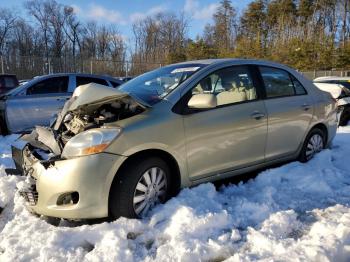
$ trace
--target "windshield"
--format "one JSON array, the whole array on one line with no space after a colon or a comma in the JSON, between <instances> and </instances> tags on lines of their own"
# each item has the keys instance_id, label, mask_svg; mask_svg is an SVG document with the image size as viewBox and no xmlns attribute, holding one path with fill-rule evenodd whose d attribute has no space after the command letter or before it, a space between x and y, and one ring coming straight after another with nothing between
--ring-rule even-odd
<instances>
[{"instance_id":1,"label":"windshield","mask_svg":"<svg viewBox=\"0 0 350 262\"><path fill-rule=\"evenodd\" d=\"M129 93L152 105L158 102L173 90L180 84L191 76L195 72L206 66L202 64L179 64L177 65L172 65L157 69L139 76L122 85L119 90Z\"/></svg>"}]
</instances>

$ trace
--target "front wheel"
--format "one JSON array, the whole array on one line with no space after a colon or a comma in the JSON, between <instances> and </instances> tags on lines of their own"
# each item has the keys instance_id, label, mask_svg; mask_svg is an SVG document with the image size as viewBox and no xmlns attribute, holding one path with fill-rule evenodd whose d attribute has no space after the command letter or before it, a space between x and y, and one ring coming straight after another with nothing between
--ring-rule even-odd
<instances>
[{"instance_id":1,"label":"front wheel","mask_svg":"<svg viewBox=\"0 0 350 262\"><path fill-rule=\"evenodd\" d=\"M150 210L159 203L164 203L169 198L170 186L170 170L166 163L161 159L156 157L151 157L137 162L135 161L130 164L120 172L113 183L110 194L109 207L110 216L112 219L116 219L120 217L137 218L141 218L147 215Z\"/></svg>"},{"instance_id":2,"label":"front wheel","mask_svg":"<svg viewBox=\"0 0 350 262\"><path fill-rule=\"evenodd\" d=\"M313 128L307 136L303 145L303 147L300 154L299 159L300 162L306 162L313 158L315 155L325 148L325 137L326 137L323 131L317 128Z\"/></svg>"}]
</instances>

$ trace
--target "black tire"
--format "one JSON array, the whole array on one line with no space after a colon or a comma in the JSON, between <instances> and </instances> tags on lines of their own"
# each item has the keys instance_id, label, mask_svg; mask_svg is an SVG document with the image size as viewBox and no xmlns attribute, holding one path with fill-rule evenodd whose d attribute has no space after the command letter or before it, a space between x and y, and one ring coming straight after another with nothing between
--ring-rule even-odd
<instances>
[{"instance_id":1,"label":"black tire","mask_svg":"<svg viewBox=\"0 0 350 262\"><path fill-rule=\"evenodd\" d=\"M350 113L348 108L345 108L343 112L341 113L339 121L339 126L346 126L348 123L350 119Z\"/></svg>"},{"instance_id":2,"label":"black tire","mask_svg":"<svg viewBox=\"0 0 350 262\"><path fill-rule=\"evenodd\" d=\"M165 161L160 158L156 157L151 157L143 159L137 159L127 164L127 166L120 171L115 178L112 184L110 192L109 201L109 215L112 220L116 219L120 217L135 218L141 218L136 213L134 209L133 199L137 184L145 172L150 169L155 167L161 169L165 174L167 181L166 193L163 197L163 202L169 199L171 190L171 179L170 170L168 166Z\"/></svg>"},{"instance_id":3,"label":"black tire","mask_svg":"<svg viewBox=\"0 0 350 262\"><path fill-rule=\"evenodd\" d=\"M306 137L298 159L300 162L304 163L308 161L313 158L314 154L318 153L316 152L310 156L307 155L308 147L308 145L312 137L319 135L321 137L322 141L322 148L319 149L322 150L325 148L326 144L326 135L323 130L322 130L318 128L313 128Z\"/></svg>"}]
</instances>

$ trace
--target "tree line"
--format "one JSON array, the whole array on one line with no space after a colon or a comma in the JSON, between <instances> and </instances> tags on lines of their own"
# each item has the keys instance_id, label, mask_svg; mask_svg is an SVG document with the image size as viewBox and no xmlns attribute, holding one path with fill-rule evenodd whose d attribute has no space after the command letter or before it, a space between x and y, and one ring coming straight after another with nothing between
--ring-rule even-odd
<instances>
[{"instance_id":1,"label":"tree line","mask_svg":"<svg viewBox=\"0 0 350 262\"><path fill-rule=\"evenodd\" d=\"M204 57L235 57L265 59L275 61L289 65L299 70L321 70L342 69L350 69L350 0L256 0L251 2L239 17L230 0L223 0L213 17L214 23L206 26L203 35L188 45L190 59Z\"/></svg>"},{"instance_id":2,"label":"tree line","mask_svg":"<svg viewBox=\"0 0 350 262\"><path fill-rule=\"evenodd\" d=\"M191 18L183 13L161 12L136 21L132 25L132 37L128 42L122 36L116 24L101 24L94 22L86 22L79 19L73 7L61 4L54 0L29 0L24 3L26 18L18 16L14 10L0 7L0 52L8 63L27 64L26 69L37 63L33 58L41 58L40 63L44 62L57 61L54 65L56 70L65 71L81 71L92 65L85 64L87 60L108 61L94 66L99 66L101 70L113 74L123 74L126 70L131 74L137 74L158 66L170 63L196 59L233 57L267 59L287 64L299 70L311 70L350 69L350 0L253 0L240 14L229 0L221 0L213 16L212 22L206 25L202 33L194 39L187 37Z\"/></svg>"}]
</instances>

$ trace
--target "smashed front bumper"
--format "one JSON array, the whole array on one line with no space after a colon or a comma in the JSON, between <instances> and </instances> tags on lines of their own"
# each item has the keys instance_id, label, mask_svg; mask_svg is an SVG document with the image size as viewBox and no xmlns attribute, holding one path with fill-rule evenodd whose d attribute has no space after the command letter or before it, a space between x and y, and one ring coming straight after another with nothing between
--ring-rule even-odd
<instances>
[{"instance_id":1,"label":"smashed front bumper","mask_svg":"<svg viewBox=\"0 0 350 262\"><path fill-rule=\"evenodd\" d=\"M23 174L29 176L25 186L20 189L20 195L26 200L28 209L32 212L41 215L70 219L81 219L100 218L108 216L108 200L110 188L115 174L126 157L107 153L103 153L64 160L60 159L53 161L40 160L28 147L25 143L14 144L12 149L16 167L21 169Z\"/></svg>"}]
</instances>

